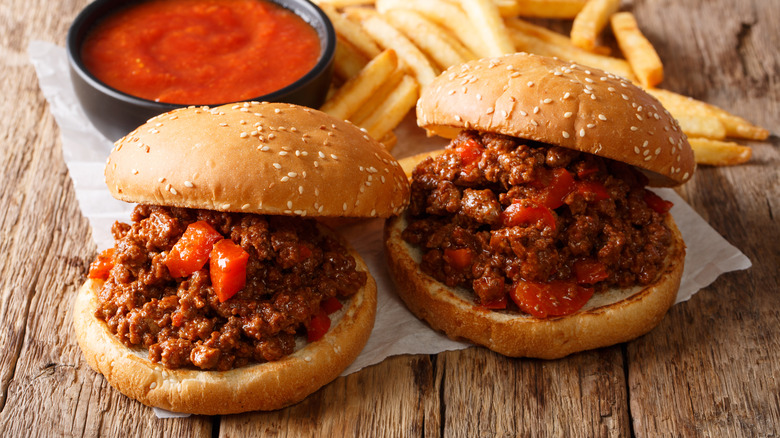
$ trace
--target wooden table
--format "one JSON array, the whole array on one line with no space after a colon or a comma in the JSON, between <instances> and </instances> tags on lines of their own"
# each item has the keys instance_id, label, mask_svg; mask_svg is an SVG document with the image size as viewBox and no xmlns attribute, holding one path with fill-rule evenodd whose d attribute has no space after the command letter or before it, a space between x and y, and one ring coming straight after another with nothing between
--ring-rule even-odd
<instances>
[{"instance_id":1,"label":"wooden table","mask_svg":"<svg viewBox=\"0 0 780 438\"><path fill-rule=\"evenodd\" d=\"M780 432L780 274L779 239L780 191L778 137L754 144L754 158L746 165L722 168L703 167L679 192L702 217L754 262L749 270L725 274L686 303L674 306L656 330L636 341L552 361L509 359L478 347L431 356L402 356L339 379L295 406L276 412L161 420L150 409L119 394L87 366L75 342L71 316L73 299L96 252L87 222L80 212L62 156L60 136L26 54L29 40L40 39L63 45L69 24L87 1L5 0L0 8L0 79L2 94L0 125L0 252L4 258L0 267L0 436L184 436L193 437L262 435L279 436L645 436L777 436ZM780 2L773 0L636 0L622 5L636 14L641 26L667 64L665 87L726 108L776 133L780 132Z\"/></svg>"}]
</instances>

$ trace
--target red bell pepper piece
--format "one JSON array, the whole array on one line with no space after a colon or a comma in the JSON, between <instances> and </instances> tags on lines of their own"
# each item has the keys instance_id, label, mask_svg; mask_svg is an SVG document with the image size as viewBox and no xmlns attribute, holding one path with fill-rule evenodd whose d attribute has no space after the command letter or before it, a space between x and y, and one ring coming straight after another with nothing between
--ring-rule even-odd
<instances>
[{"instance_id":1,"label":"red bell pepper piece","mask_svg":"<svg viewBox=\"0 0 780 438\"><path fill-rule=\"evenodd\" d=\"M551 209L558 208L564 204L564 198L575 188L575 182L572 174L564 168L555 168L552 172L547 174L543 177L541 182L544 188L535 200L541 205Z\"/></svg>"},{"instance_id":2,"label":"red bell pepper piece","mask_svg":"<svg viewBox=\"0 0 780 438\"><path fill-rule=\"evenodd\" d=\"M543 225L551 227L555 231L556 225L555 219L550 209L543 206L535 205L525 206L521 204L519 200L515 200L512 204L507 207L501 214L501 220L504 227L509 227L521 225L529 225L541 221Z\"/></svg>"},{"instance_id":3,"label":"red bell pepper piece","mask_svg":"<svg viewBox=\"0 0 780 438\"><path fill-rule=\"evenodd\" d=\"M644 193L643 198L646 204L652 209L660 214L666 214L672 208L673 204L672 202L663 199L653 192L649 190L645 189Z\"/></svg>"},{"instance_id":4,"label":"red bell pepper piece","mask_svg":"<svg viewBox=\"0 0 780 438\"><path fill-rule=\"evenodd\" d=\"M88 277L91 279L107 280L109 276L110 272L114 265L113 260L114 248L108 248L100 253L96 259L90 264Z\"/></svg>"},{"instance_id":5,"label":"red bell pepper piece","mask_svg":"<svg viewBox=\"0 0 780 438\"><path fill-rule=\"evenodd\" d=\"M331 323L330 319L325 312L321 310L321 311L313 316L310 321L307 330L307 341L312 342L319 340L326 334L330 327Z\"/></svg>"},{"instance_id":6,"label":"red bell pepper piece","mask_svg":"<svg viewBox=\"0 0 780 438\"><path fill-rule=\"evenodd\" d=\"M320 302L320 309L329 315L341 309L343 306L339 300L335 297L331 297Z\"/></svg>"},{"instance_id":7,"label":"red bell pepper piece","mask_svg":"<svg viewBox=\"0 0 780 438\"><path fill-rule=\"evenodd\" d=\"M175 278L186 277L199 270L204 266L208 259L214 244L218 241L223 239L223 236L219 233L205 221L199 221L190 224L168 254L164 262L170 273Z\"/></svg>"},{"instance_id":8,"label":"red bell pepper piece","mask_svg":"<svg viewBox=\"0 0 780 438\"><path fill-rule=\"evenodd\" d=\"M522 311L538 318L545 318L549 316L563 316L571 314L582 308L593 295L593 288L584 287L570 281L555 280L548 283L521 281L510 291L510 296Z\"/></svg>"},{"instance_id":9,"label":"red bell pepper piece","mask_svg":"<svg viewBox=\"0 0 780 438\"><path fill-rule=\"evenodd\" d=\"M468 248L450 249L449 248L444 250L443 255L444 260L456 269L461 270L465 269L471 266L473 257L472 251Z\"/></svg>"},{"instance_id":10,"label":"red bell pepper piece","mask_svg":"<svg viewBox=\"0 0 780 438\"><path fill-rule=\"evenodd\" d=\"M210 255L210 273L212 286L220 301L223 302L230 298L243 288L246 283L246 270L249 254L231 240L227 239L222 239L214 245Z\"/></svg>"},{"instance_id":11,"label":"red bell pepper piece","mask_svg":"<svg viewBox=\"0 0 780 438\"><path fill-rule=\"evenodd\" d=\"M461 158L461 164L465 167L471 166L480 160L485 149L474 139L469 139L458 146L457 150Z\"/></svg>"},{"instance_id":12,"label":"red bell pepper piece","mask_svg":"<svg viewBox=\"0 0 780 438\"><path fill-rule=\"evenodd\" d=\"M578 181L577 184L577 192L587 199L594 201L598 201L611 198L606 188L602 183L595 181Z\"/></svg>"},{"instance_id":13,"label":"red bell pepper piece","mask_svg":"<svg viewBox=\"0 0 780 438\"><path fill-rule=\"evenodd\" d=\"M594 284L607 279L609 275L604 264L596 260L590 259L582 259L574 262L573 268L578 284Z\"/></svg>"}]
</instances>

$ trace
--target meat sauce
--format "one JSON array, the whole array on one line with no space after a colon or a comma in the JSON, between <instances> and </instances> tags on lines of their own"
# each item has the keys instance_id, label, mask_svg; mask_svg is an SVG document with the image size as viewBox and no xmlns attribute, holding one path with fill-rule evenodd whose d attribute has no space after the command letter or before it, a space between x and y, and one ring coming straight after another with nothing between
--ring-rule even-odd
<instances>
[{"instance_id":1,"label":"meat sauce","mask_svg":"<svg viewBox=\"0 0 780 438\"><path fill-rule=\"evenodd\" d=\"M140 205L133 210L131 224L116 222L112 229L116 244L93 264L90 276L104 274L107 278L98 295L99 306L95 313L126 346L148 348L150 360L170 368L193 367L206 370L227 370L251 363L277 360L293 352L296 335L323 329L323 308L330 312L340 307L338 299L351 296L367 282L367 273L356 270L356 262L341 243L319 233L313 222L299 218L268 216ZM189 225L204 221L229 242L247 253L245 283L242 289L225 299L214 292L208 262L185 278L173 278L166 263L166 259Z\"/></svg>"},{"instance_id":2,"label":"meat sauce","mask_svg":"<svg viewBox=\"0 0 780 438\"><path fill-rule=\"evenodd\" d=\"M672 233L663 220L671 204L646 189L647 179L639 172L623 163L572 150L500 135L463 131L440 156L426 159L414 169L407 229L401 234L406 241L419 247L423 253L421 267L427 273L448 286L458 286L473 290L478 303L489 309L516 308L537 317L559 316L573 313L583 306L593 294L611 287L625 287L653 283L663 267Z\"/></svg>"}]
</instances>

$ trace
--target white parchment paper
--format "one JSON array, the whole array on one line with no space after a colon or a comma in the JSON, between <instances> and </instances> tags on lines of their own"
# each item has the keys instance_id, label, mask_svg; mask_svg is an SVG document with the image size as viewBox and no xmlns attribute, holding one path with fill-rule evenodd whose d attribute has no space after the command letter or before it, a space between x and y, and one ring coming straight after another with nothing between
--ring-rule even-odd
<instances>
[{"instance_id":1,"label":"white parchment paper","mask_svg":"<svg viewBox=\"0 0 780 438\"><path fill-rule=\"evenodd\" d=\"M65 50L51 43L32 41L27 51L38 76L40 87L62 134L63 155L74 185L80 208L92 227L93 238L100 250L113 246L110 229L115 220L128 222L133 205L116 200L109 193L104 183L103 168L112 144L93 127L83 112L72 89ZM363 256L377 282L378 290L378 308L375 326L367 345L359 357L342 375L349 374L398 354L435 354L443 351L467 348L470 344L453 341L431 329L411 314L393 291L394 287L384 262L381 220L374 220L345 227L340 230ZM671 189L656 189L660 196L675 203L671 211L687 245L685 267L677 302L686 301L694 294L714 281L719 275L730 271L746 269L751 266L750 260L736 248L726 241ZM415 127L413 118L409 117L396 131L398 143L394 150L396 157L402 157L445 146L441 139L427 139L422 130ZM158 416L166 416L167 411L155 410Z\"/></svg>"}]
</instances>

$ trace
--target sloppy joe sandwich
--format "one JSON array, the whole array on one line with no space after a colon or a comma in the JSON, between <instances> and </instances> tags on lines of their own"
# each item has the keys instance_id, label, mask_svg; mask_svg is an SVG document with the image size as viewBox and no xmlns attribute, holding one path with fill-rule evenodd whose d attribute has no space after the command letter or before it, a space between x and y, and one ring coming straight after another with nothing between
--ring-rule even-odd
<instances>
[{"instance_id":1,"label":"sloppy joe sandwich","mask_svg":"<svg viewBox=\"0 0 780 438\"><path fill-rule=\"evenodd\" d=\"M425 88L417 106L418 125L431 132L453 139L442 153L424 158L412 171L410 208L403 215L387 220L385 236L389 264L401 297L414 314L453 338L468 340L509 356L557 358L579 351L611 345L636 338L656 326L675 300L683 269L685 246L669 212L672 205L647 188L648 184L670 186L684 183L694 172L693 152L677 123L656 99L620 77L592 68L523 53L476 61L450 68Z\"/></svg>"},{"instance_id":2,"label":"sloppy joe sandwich","mask_svg":"<svg viewBox=\"0 0 780 438\"><path fill-rule=\"evenodd\" d=\"M299 401L337 377L356 358L370 335L376 311L376 284L360 256L338 234L312 218L359 217L386 217L400 212L408 204L408 182L398 163L375 141L353 125L312 109L286 104L244 103L213 108L191 107L157 116L116 143L107 161L105 173L108 189L117 199L137 203L129 223L115 223L112 230L116 242L90 266L89 277L76 298L74 320L78 342L89 364L120 392L147 405L180 412L212 415L281 408Z\"/></svg>"}]
</instances>

